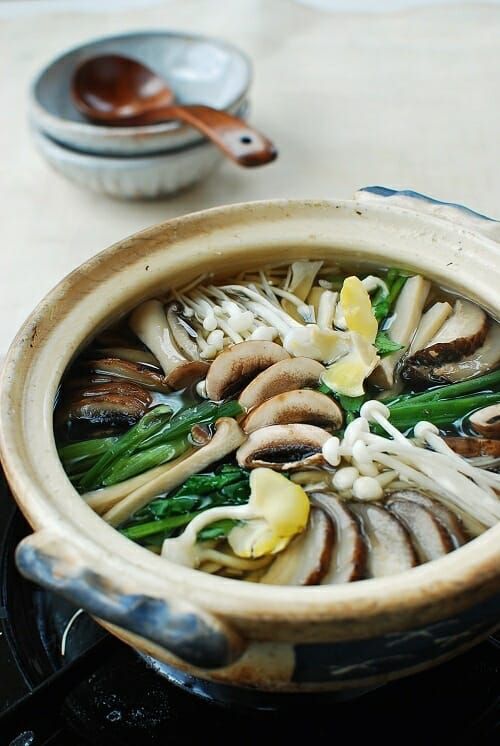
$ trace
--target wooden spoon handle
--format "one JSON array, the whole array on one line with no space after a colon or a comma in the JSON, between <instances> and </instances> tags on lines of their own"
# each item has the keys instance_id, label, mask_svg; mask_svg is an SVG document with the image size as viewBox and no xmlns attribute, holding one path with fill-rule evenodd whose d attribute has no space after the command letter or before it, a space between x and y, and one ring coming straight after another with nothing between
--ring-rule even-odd
<instances>
[{"instance_id":1,"label":"wooden spoon handle","mask_svg":"<svg viewBox=\"0 0 500 746\"><path fill-rule=\"evenodd\" d=\"M240 165L246 167L253 167L267 164L277 158L277 151L273 143L266 137L237 117L216 109L201 105L169 106L169 118L174 117L187 123L199 130L233 160Z\"/></svg>"}]
</instances>

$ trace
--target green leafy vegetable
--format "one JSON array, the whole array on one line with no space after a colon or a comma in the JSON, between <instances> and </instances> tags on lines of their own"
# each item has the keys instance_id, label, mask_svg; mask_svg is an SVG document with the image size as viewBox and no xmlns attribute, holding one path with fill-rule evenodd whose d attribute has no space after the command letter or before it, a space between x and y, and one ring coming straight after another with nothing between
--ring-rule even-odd
<instances>
[{"instance_id":1,"label":"green leafy vegetable","mask_svg":"<svg viewBox=\"0 0 500 746\"><path fill-rule=\"evenodd\" d=\"M386 284L388 288L388 294L381 287L374 295L372 301L372 306L375 317L380 324L390 313L408 277L396 269L390 269L387 274L386 279Z\"/></svg>"},{"instance_id":2,"label":"green leafy vegetable","mask_svg":"<svg viewBox=\"0 0 500 746\"><path fill-rule=\"evenodd\" d=\"M375 346L379 355L382 357L402 349L405 347L389 338L387 331L378 331L375 341Z\"/></svg>"},{"instance_id":3,"label":"green leafy vegetable","mask_svg":"<svg viewBox=\"0 0 500 746\"><path fill-rule=\"evenodd\" d=\"M197 536L197 541L206 541L224 538L226 538L232 528L238 524L238 521L231 519L222 519L201 530Z\"/></svg>"},{"instance_id":4,"label":"green leafy vegetable","mask_svg":"<svg viewBox=\"0 0 500 746\"><path fill-rule=\"evenodd\" d=\"M342 394L336 394L335 398L336 398L343 409L345 413L346 424L348 424L358 416L362 405L366 399L366 395L362 395L357 397L349 397Z\"/></svg>"}]
</instances>

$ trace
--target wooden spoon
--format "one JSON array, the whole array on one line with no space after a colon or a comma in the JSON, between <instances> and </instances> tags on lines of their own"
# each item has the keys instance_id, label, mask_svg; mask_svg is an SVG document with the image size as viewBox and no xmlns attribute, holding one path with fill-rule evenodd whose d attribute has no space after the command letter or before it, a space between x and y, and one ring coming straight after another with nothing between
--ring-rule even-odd
<instances>
[{"instance_id":1,"label":"wooden spoon","mask_svg":"<svg viewBox=\"0 0 500 746\"><path fill-rule=\"evenodd\" d=\"M102 55L87 60L78 67L73 75L71 93L76 107L88 118L96 122L124 126L147 125L170 120L181 120L198 129L227 155L240 165L248 167L263 165L274 160L278 154L272 142L240 119L225 112L203 105L176 105L172 92L161 78L139 61L119 55Z\"/></svg>"}]
</instances>

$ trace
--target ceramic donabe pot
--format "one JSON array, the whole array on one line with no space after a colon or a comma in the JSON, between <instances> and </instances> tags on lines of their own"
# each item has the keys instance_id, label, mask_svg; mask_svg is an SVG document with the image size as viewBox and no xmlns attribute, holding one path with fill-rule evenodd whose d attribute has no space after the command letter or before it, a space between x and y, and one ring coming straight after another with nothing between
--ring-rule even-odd
<instances>
[{"instance_id":1,"label":"ceramic donabe pot","mask_svg":"<svg viewBox=\"0 0 500 746\"><path fill-rule=\"evenodd\" d=\"M418 271L483 305L493 316L500 317L498 224L458 207L427 201L411 193L396 194L384 189L365 190L352 201L311 202L285 201L233 205L175 219L125 239L99 255L62 281L35 310L14 341L4 368L1 407L1 450L7 476L15 497L35 532L18 546L17 563L23 574L82 606L127 643L156 659L167 674L182 684L198 678L197 687L214 687L226 697L256 690L287 692L356 689L372 686L432 666L484 638L497 625L500 614L500 525L442 558L393 577L367 580L341 586L273 587L216 577L170 563L129 541L94 514L72 487L57 457L52 426L52 410L57 387L66 367L94 335L141 301L203 272L234 269L303 257L399 266Z\"/></svg>"}]
</instances>

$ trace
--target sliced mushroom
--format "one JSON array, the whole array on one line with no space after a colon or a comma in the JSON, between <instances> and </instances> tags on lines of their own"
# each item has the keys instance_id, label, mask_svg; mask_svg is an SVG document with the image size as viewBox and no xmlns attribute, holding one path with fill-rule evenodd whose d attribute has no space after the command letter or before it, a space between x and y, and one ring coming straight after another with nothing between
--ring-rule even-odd
<instances>
[{"instance_id":1,"label":"sliced mushroom","mask_svg":"<svg viewBox=\"0 0 500 746\"><path fill-rule=\"evenodd\" d=\"M140 349L127 347L115 347L99 347L96 349L90 351L93 358L98 358L102 357L107 358L117 358L128 361L152 366L157 369L159 369L159 363L155 356L149 352Z\"/></svg>"},{"instance_id":2,"label":"sliced mushroom","mask_svg":"<svg viewBox=\"0 0 500 746\"><path fill-rule=\"evenodd\" d=\"M170 331L178 348L188 360L200 360L200 352L198 346L195 341L197 334L190 326L182 314L182 308L178 303L172 302L167 309L166 316Z\"/></svg>"},{"instance_id":3,"label":"sliced mushroom","mask_svg":"<svg viewBox=\"0 0 500 746\"><path fill-rule=\"evenodd\" d=\"M305 357L292 358L288 357L275 363L257 375L244 389L239 398L239 404L247 410L260 404L275 395L288 391L306 388L314 388L318 386L321 376L325 371L325 367L320 363Z\"/></svg>"},{"instance_id":4,"label":"sliced mushroom","mask_svg":"<svg viewBox=\"0 0 500 746\"><path fill-rule=\"evenodd\" d=\"M209 443L194 452L175 466L164 465L161 472L155 469L155 478L136 489L115 505L103 516L106 521L114 526L121 524L137 511L143 507L154 497L159 494L170 491L182 483L190 476L203 470L213 463L225 457L238 448L245 439L245 435L235 420L231 418L221 418L217 421L215 434Z\"/></svg>"},{"instance_id":5,"label":"sliced mushroom","mask_svg":"<svg viewBox=\"0 0 500 746\"><path fill-rule=\"evenodd\" d=\"M176 390L180 390L200 381L206 377L210 367L208 363L200 360L187 362L179 365L170 372L166 379L167 385Z\"/></svg>"},{"instance_id":6,"label":"sliced mushroom","mask_svg":"<svg viewBox=\"0 0 500 746\"><path fill-rule=\"evenodd\" d=\"M64 387L70 394L71 400L112 396L113 397L131 397L143 403L144 408L148 408L152 402L152 397L148 390L137 384L126 381L103 379L103 381L91 382L81 382L81 386L75 386L68 388Z\"/></svg>"},{"instance_id":7,"label":"sliced mushroom","mask_svg":"<svg viewBox=\"0 0 500 746\"><path fill-rule=\"evenodd\" d=\"M206 378L206 389L208 398L212 400L217 401L227 398L243 388L251 378L279 361L290 357L288 353L278 344L266 341L247 341L233 345L217 357L212 364Z\"/></svg>"},{"instance_id":8,"label":"sliced mushroom","mask_svg":"<svg viewBox=\"0 0 500 746\"><path fill-rule=\"evenodd\" d=\"M78 432L82 431L82 435L89 429L98 429L100 434L115 430L123 430L133 425L145 414L147 407L144 402L132 396L110 395L103 397L87 397L69 402L58 409L56 423L57 427L66 426L72 429L76 427Z\"/></svg>"},{"instance_id":9,"label":"sliced mushroom","mask_svg":"<svg viewBox=\"0 0 500 746\"><path fill-rule=\"evenodd\" d=\"M417 559L416 554L407 531L399 521L385 509L372 504L350 503L348 507L360 518L368 546L367 571L368 577L380 577L393 575L407 570L417 565Z\"/></svg>"},{"instance_id":10,"label":"sliced mushroom","mask_svg":"<svg viewBox=\"0 0 500 746\"><path fill-rule=\"evenodd\" d=\"M472 428L477 432L489 438L500 438L500 403L498 403L479 410L475 412L470 416L469 421Z\"/></svg>"},{"instance_id":11,"label":"sliced mushroom","mask_svg":"<svg viewBox=\"0 0 500 746\"><path fill-rule=\"evenodd\" d=\"M317 274L321 268L323 261L297 261L292 263L290 280L287 284L285 289L293 294L304 302L310 292ZM304 320L297 311L297 307L290 301L284 298L281 302L283 309L291 316L298 321L303 322Z\"/></svg>"},{"instance_id":12,"label":"sliced mushroom","mask_svg":"<svg viewBox=\"0 0 500 746\"><path fill-rule=\"evenodd\" d=\"M291 424L287 425L272 425L252 432L245 443L238 449L236 456L238 464L242 467L252 469L258 467L268 467L278 471L286 471L294 469L298 469L323 462L322 448L324 444L331 436L327 431L315 426L304 424Z\"/></svg>"},{"instance_id":13,"label":"sliced mushroom","mask_svg":"<svg viewBox=\"0 0 500 746\"><path fill-rule=\"evenodd\" d=\"M407 380L422 380L433 381L437 379L433 369L443 364L460 360L464 356L474 353L484 343L488 330L489 322L485 313L478 305L462 300L457 300L454 306L453 313L427 345L406 359L402 371L402 377Z\"/></svg>"},{"instance_id":14,"label":"sliced mushroom","mask_svg":"<svg viewBox=\"0 0 500 746\"><path fill-rule=\"evenodd\" d=\"M84 360L78 368L85 372L114 379L122 379L130 381L150 390L162 392L168 392L170 389L163 375L155 371L150 366L114 358L104 358L96 360Z\"/></svg>"},{"instance_id":15,"label":"sliced mushroom","mask_svg":"<svg viewBox=\"0 0 500 746\"><path fill-rule=\"evenodd\" d=\"M320 583L325 573L330 565L334 534L332 523L323 511L317 508L313 508L310 513L308 525L305 531L291 541L287 548L279 554L269 569L261 578L259 582L266 584L296 586L315 585Z\"/></svg>"},{"instance_id":16,"label":"sliced mushroom","mask_svg":"<svg viewBox=\"0 0 500 746\"><path fill-rule=\"evenodd\" d=\"M411 501L420 505L429 510L447 531L456 549L468 542L468 538L461 522L455 513L440 502L417 490L411 489L395 490L387 495L388 499L393 499L397 498Z\"/></svg>"},{"instance_id":17,"label":"sliced mushroom","mask_svg":"<svg viewBox=\"0 0 500 746\"><path fill-rule=\"evenodd\" d=\"M500 364L500 324L494 322L490 327L483 344L473 354L463 358L456 362L441 365L433 369L431 375L433 381L444 383L448 382L453 383L475 377L496 369Z\"/></svg>"},{"instance_id":18,"label":"sliced mushroom","mask_svg":"<svg viewBox=\"0 0 500 746\"><path fill-rule=\"evenodd\" d=\"M494 458L500 457L500 440L476 437L452 436L447 436L444 439L448 446L457 453L465 458L472 458L480 456L490 456Z\"/></svg>"},{"instance_id":19,"label":"sliced mushroom","mask_svg":"<svg viewBox=\"0 0 500 746\"><path fill-rule=\"evenodd\" d=\"M332 430L338 430L342 424L342 411L333 399L319 392L307 389L289 391L272 397L253 409L244 420L242 424L243 429L247 434L256 430L270 425L300 423L304 423L314 425Z\"/></svg>"},{"instance_id":20,"label":"sliced mushroom","mask_svg":"<svg viewBox=\"0 0 500 746\"><path fill-rule=\"evenodd\" d=\"M452 306L447 302L436 302L424 313L410 346L409 353L411 355L425 347L434 337L441 328L453 311Z\"/></svg>"},{"instance_id":21,"label":"sliced mushroom","mask_svg":"<svg viewBox=\"0 0 500 746\"><path fill-rule=\"evenodd\" d=\"M407 280L401 292L394 308L394 315L392 323L387 332L390 339L403 346L403 348L383 358L370 376L370 382L383 389L388 389L393 386L396 366L404 354L405 349L409 344L419 324L430 287L430 282L417 275L412 277Z\"/></svg>"},{"instance_id":22,"label":"sliced mushroom","mask_svg":"<svg viewBox=\"0 0 500 746\"><path fill-rule=\"evenodd\" d=\"M396 497L390 497L385 504L387 508L408 530L419 557L420 562L426 562L441 557L453 550L453 543L448 533L444 527L427 508L415 502Z\"/></svg>"},{"instance_id":23,"label":"sliced mushroom","mask_svg":"<svg viewBox=\"0 0 500 746\"><path fill-rule=\"evenodd\" d=\"M333 544L330 564L320 584L338 584L361 579L364 575L366 560L366 546L358 524L349 510L334 495L315 492L311 496L311 502L325 512L332 522L335 528L335 540Z\"/></svg>"}]
</instances>

